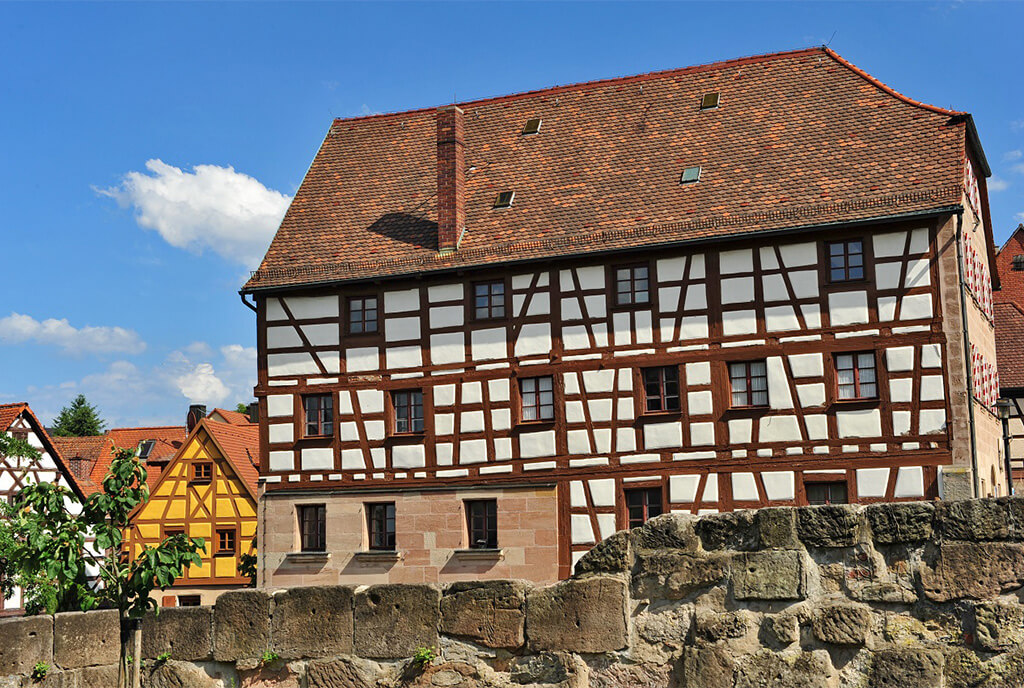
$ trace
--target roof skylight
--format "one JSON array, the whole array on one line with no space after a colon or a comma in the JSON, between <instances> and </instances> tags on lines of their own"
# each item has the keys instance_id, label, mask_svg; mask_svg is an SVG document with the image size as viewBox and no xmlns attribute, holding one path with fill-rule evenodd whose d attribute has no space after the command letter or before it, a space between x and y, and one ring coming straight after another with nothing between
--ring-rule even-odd
<instances>
[{"instance_id":1,"label":"roof skylight","mask_svg":"<svg viewBox=\"0 0 1024 688\"><path fill-rule=\"evenodd\" d=\"M716 92L710 92L703 95L700 108L701 110L714 109L719 106L720 93Z\"/></svg>"},{"instance_id":2,"label":"roof skylight","mask_svg":"<svg viewBox=\"0 0 1024 688\"><path fill-rule=\"evenodd\" d=\"M700 166L686 168L683 170L680 179L680 184L689 184L696 183L700 180L701 170Z\"/></svg>"},{"instance_id":3,"label":"roof skylight","mask_svg":"<svg viewBox=\"0 0 1024 688\"><path fill-rule=\"evenodd\" d=\"M138 456L140 460L147 460L155 445L155 440L150 439L140 441L138 448Z\"/></svg>"},{"instance_id":4,"label":"roof skylight","mask_svg":"<svg viewBox=\"0 0 1024 688\"><path fill-rule=\"evenodd\" d=\"M504 191L497 194L492 208L507 208L511 206L513 201L514 195L514 191Z\"/></svg>"},{"instance_id":5,"label":"roof skylight","mask_svg":"<svg viewBox=\"0 0 1024 688\"><path fill-rule=\"evenodd\" d=\"M539 128L540 130L542 120L539 118L528 119L522 131L522 135L530 135L539 133Z\"/></svg>"}]
</instances>

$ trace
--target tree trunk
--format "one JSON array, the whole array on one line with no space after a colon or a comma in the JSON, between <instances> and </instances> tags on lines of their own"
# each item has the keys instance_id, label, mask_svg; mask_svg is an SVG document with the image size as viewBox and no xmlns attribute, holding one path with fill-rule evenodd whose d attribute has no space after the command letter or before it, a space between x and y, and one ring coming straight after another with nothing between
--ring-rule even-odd
<instances>
[{"instance_id":1,"label":"tree trunk","mask_svg":"<svg viewBox=\"0 0 1024 688\"><path fill-rule=\"evenodd\" d=\"M133 679L132 688L141 688L141 619L133 619L134 623Z\"/></svg>"}]
</instances>

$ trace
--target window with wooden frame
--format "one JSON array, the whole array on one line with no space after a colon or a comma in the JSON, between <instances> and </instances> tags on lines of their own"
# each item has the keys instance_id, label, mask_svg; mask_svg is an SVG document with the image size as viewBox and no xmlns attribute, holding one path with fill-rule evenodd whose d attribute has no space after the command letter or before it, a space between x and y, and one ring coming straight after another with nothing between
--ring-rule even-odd
<instances>
[{"instance_id":1,"label":"window with wooden frame","mask_svg":"<svg viewBox=\"0 0 1024 688\"><path fill-rule=\"evenodd\" d=\"M378 332L378 302L376 296L354 296L347 299L348 320L348 334L369 334Z\"/></svg>"},{"instance_id":2,"label":"window with wooden frame","mask_svg":"<svg viewBox=\"0 0 1024 688\"><path fill-rule=\"evenodd\" d=\"M519 379L520 411L520 421L524 423L553 421L554 417L554 386L553 377L549 376L525 378Z\"/></svg>"},{"instance_id":3,"label":"window with wooden frame","mask_svg":"<svg viewBox=\"0 0 1024 688\"><path fill-rule=\"evenodd\" d=\"M305 419L304 426L304 437L323 437L333 435L333 394L319 394L317 395L307 395L303 397L304 415Z\"/></svg>"},{"instance_id":4,"label":"window with wooden frame","mask_svg":"<svg viewBox=\"0 0 1024 688\"><path fill-rule=\"evenodd\" d=\"M829 273L831 282L838 282L860 280L865 277L863 242L860 238L840 241L826 242L826 247L829 258Z\"/></svg>"},{"instance_id":5,"label":"window with wooden frame","mask_svg":"<svg viewBox=\"0 0 1024 688\"><path fill-rule=\"evenodd\" d=\"M302 552L324 552L326 548L326 509L324 504L297 505L297 511L300 533L300 548Z\"/></svg>"},{"instance_id":6,"label":"window with wooden frame","mask_svg":"<svg viewBox=\"0 0 1024 688\"><path fill-rule=\"evenodd\" d=\"M27 428L20 428L11 430L10 431L11 438L16 440L27 441L29 432Z\"/></svg>"},{"instance_id":7,"label":"window with wooden frame","mask_svg":"<svg viewBox=\"0 0 1024 688\"><path fill-rule=\"evenodd\" d=\"M177 606L184 607L197 607L201 606L201 595L179 595L177 598Z\"/></svg>"},{"instance_id":8,"label":"window with wooden frame","mask_svg":"<svg viewBox=\"0 0 1024 688\"><path fill-rule=\"evenodd\" d=\"M193 462L191 465L191 482L196 483L208 483L212 481L213 473L213 466L212 462Z\"/></svg>"},{"instance_id":9,"label":"window with wooden frame","mask_svg":"<svg viewBox=\"0 0 1024 688\"><path fill-rule=\"evenodd\" d=\"M170 538L179 535L184 535L186 530L182 527L175 527L173 528L166 528L164 531L164 539Z\"/></svg>"},{"instance_id":10,"label":"window with wooden frame","mask_svg":"<svg viewBox=\"0 0 1024 688\"><path fill-rule=\"evenodd\" d=\"M848 503L848 490L846 480L837 481L805 482L805 492L808 504L813 505L842 504Z\"/></svg>"},{"instance_id":11,"label":"window with wooden frame","mask_svg":"<svg viewBox=\"0 0 1024 688\"><path fill-rule=\"evenodd\" d=\"M365 505L367 517L368 545L370 550L394 551L396 547L396 512L394 503L373 503Z\"/></svg>"},{"instance_id":12,"label":"window with wooden frame","mask_svg":"<svg viewBox=\"0 0 1024 688\"><path fill-rule=\"evenodd\" d=\"M747 408L766 407L769 403L766 361L732 362L728 364L731 394L731 408Z\"/></svg>"},{"instance_id":13,"label":"window with wooden frame","mask_svg":"<svg viewBox=\"0 0 1024 688\"><path fill-rule=\"evenodd\" d=\"M237 531L233 528L227 529L218 529L216 532L216 556L224 556L235 555L237 552Z\"/></svg>"},{"instance_id":14,"label":"window with wooden frame","mask_svg":"<svg viewBox=\"0 0 1024 688\"><path fill-rule=\"evenodd\" d=\"M876 358L874 352L853 352L836 354L834 359L836 374L837 400L857 400L876 399L878 395L878 389L876 371Z\"/></svg>"},{"instance_id":15,"label":"window with wooden frame","mask_svg":"<svg viewBox=\"0 0 1024 688\"><path fill-rule=\"evenodd\" d=\"M662 489L658 487L650 487L646 488L633 488L624 490L628 525L630 529L641 526L652 518L662 514L664 510L663 505Z\"/></svg>"},{"instance_id":16,"label":"window with wooden frame","mask_svg":"<svg viewBox=\"0 0 1024 688\"><path fill-rule=\"evenodd\" d=\"M478 282L473 284L473 315L475 320L488 320L504 318L506 310L506 290L504 280L492 280L494 281Z\"/></svg>"},{"instance_id":17,"label":"window with wooden frame","mask_svg":"<svg viewBox=\"0 0 1024 688\"><path fill-rule=\"evenodd\" d=\"M421 390L392 391L391 398L394 415L393 434L416 434L424 432L423 394Z\"/></svg>"},{"instance_id":18,"label":"window with wooden frame","mask_svg":"<svg viewBox=\"0 0 1024 688\"><path fill-rule=\"evenodd\" d=\"M496 500L490 499L488 500L469 500L465 502L466 515L470 549L498 549L497 526L497 505Z\"/></svg>"},{"instance_id":19,"label":"window with wooden frame","mask_svg":"<svg viewBox=\"0 0 1024 688\"><path fill-rule=\"evenodd\" d=\"M643 385L644 401L644 412L650 414L680 411L679 370L677 366L660 367L642 368L640 372Z\"/></svg>"},{"instance_id":20,"label":"window with wooden frame","mask_svg":"<svg viewBox=\"0 0 1024 688\"><path fill-rule=\"evenodd\" d=\"M618 266L614 268L615 296L615 304L618 306L647 305L650 301L649 268L648 264L637 264L633 265Z\"/></svg>"}]
</instances>

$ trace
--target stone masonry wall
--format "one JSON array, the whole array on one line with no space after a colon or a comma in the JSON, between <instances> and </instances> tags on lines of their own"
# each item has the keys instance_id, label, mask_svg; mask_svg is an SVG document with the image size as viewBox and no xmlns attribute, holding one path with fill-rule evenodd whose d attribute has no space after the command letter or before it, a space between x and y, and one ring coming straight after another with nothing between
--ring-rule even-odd
<instances>
[{"instance_id":1,"label":"stone masonry wall","mask_svg":"<svg viewBox=\"0 0 1024 688\"><path fill-rule=\"evenodd\" d=\"M471 688L554 687L566 688L661 687L696 688L1020 688L1024 677L1024 499L1004 498L954 502L775 508L695 517L671 514L605 540L580 561L573 579L542 588L515 581L483 581L433 585L323 586L272 591L246 590L222 594L214 607L168 608L143 623L143 653L147 664L145 685L152 688L197 687L385 688L398 686ZM76 688L111 686L117 645L116 618L109 611L0 621L0 687L57 686ZM422 668L410 660L418 647L436 647L438 658ZM42 682L28 677L37 661L54 667ZM259 660L268 650L280 658L264 663Z\"/></svg>"}]
</instances>

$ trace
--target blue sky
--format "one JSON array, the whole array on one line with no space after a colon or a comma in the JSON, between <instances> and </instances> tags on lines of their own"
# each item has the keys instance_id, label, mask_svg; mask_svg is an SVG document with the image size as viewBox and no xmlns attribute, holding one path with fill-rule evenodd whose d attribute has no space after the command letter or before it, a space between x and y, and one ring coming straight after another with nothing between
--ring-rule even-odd
<instances>
[{"instance_id":1,"label":"blue sky","mask_svg":"<svg viewBox=\"0 0 1024 688\"><path fill-rule=\"evenodd\" d=\"M189 401L230 406L249 399L255 375L254 316L238 302L237 289L266 245L333 117L421 107L560 84L675 67L827 43L848 60L917 100L973 112L995 176L990 195L995 233L1000 244L1024 216L1024 80L1018 42L1024 4L1007 2L789 3L398 3L3 3L0 10L0 216L5 294L0 300L0 401L28 400L47 423L76 392L86 393L112 425L182 422Z\"/></svg>"}]
</instances>

